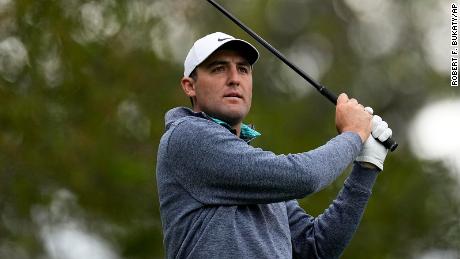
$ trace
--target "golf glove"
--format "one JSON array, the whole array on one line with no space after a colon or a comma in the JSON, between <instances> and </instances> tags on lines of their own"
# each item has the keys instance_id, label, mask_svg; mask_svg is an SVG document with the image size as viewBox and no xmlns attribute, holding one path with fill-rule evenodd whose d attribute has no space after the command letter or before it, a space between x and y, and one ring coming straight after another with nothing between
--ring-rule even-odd
<instances>
[{"instance_id":1,"label":"golf glove","mask_svg":"<svg viewBox=\"0 0 460 259\"><path fill-rule=\"evenodd\" d=\"M383 142L392 136L392 129L388 128L388 124L384 121L378 115L374 115L372 119L371 135L368 138L364 143L363 149L356 159L356 161L363 162L367 162L372 164L376 166L381 170L383 170L383 164L388 151L384 146L375 139L376 137L379 141ZM366 107L366 109L371 115L373 110L369 107Z\"/></svg>"}]
</instances>

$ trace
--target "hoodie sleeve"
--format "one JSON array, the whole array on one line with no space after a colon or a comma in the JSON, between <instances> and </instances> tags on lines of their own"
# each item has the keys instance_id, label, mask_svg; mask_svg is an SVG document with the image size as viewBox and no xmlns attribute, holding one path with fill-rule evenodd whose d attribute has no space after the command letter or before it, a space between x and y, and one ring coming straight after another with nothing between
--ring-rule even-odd
<instances>
[{"instance_id":1,"label":"hoodie sleeve","mask_svg":"<svg viewBox=\"0 0 460 259\"><path fill-rule=\"evenodd\" d=\"M345 182L344 186L334 201L324 213L315 218L305 213L296 200L286 202L287 214L288 214L294 258L339 258L350 241L358 226L369 198L378 173L378 169L368 169L362 167L355 162L352 172Z\"/></svg>"},{"instance_id":2,"label":"hoodie sleeve","mask_svg":"<svg viewBox=\"0 0 460 259\"><path fill-rule=\"evenodd\" d=\"M309 152L295 154L279 155L253 147L235 136L222 126L205 119L192 117L180 120L171 127L169 137L167 141L166 155L171 174L195 199L205 204L235 205L279 202L303 197L311 193L319 191L333 181L355 158L361 149L362 145L359 135L351 132L342 133L322 146Z\"/></svg>"}]
</instances>

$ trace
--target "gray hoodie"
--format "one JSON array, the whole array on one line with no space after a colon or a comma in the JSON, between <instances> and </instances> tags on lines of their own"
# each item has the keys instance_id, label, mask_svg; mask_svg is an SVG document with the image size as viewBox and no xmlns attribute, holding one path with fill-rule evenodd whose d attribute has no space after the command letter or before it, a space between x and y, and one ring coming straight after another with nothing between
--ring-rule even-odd
<instances>
[{"instance_id":1,"label":"gray hoodie","mask_svg":"<svg viewBox=\"0 0 460 259\"><path fill-rule=\"evenodd\" d=\"M305 213L296 200L318 191L325 187L337 178L341 173L356 157L362 148L361 140L358 134L350 132L340 134L319 148L304 153L281 155L250 146L247 142L235 135L225 127L217 123L204 113L195 113L187 108L176 108L166 112L166 131L161 139L158 151L156 176L160 202L160 210L164 236L164 245L167 258L307 258L338 258L343 251L357 228L377 176L378 170L366 169L355 163L351 172L338 196L324 213L315 218Z\"/></svg>"}]
</instances>

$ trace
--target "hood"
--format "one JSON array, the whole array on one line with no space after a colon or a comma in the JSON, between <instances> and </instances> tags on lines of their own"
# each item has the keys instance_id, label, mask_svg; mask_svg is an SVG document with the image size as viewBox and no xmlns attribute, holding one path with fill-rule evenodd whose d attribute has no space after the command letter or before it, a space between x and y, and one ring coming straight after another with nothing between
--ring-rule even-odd
<instances>
[{"instance_id":1,"label":"hood","mask_svg":"<svg viewBox=\"0 0 460 259\"><path fill-rule=\"evenodd\" d=\"M182 107L177 107L168 111L165 115L165 130L168 130L171 124L175 122L177 120L184 117L189 116L195 116L204 118L208 118L208 116L201 112L193 112L190 108Z\"/></svg>"}]
</instances>

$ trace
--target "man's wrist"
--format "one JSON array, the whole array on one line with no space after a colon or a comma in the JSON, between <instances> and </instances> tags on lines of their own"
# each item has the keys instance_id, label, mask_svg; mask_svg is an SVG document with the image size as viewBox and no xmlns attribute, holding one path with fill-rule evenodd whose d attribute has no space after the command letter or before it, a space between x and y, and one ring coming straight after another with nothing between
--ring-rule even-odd
<instances>
[{"instance_id":1,"label":"man's wrist","mask_svg":"<svg viewBox=\"0 0 460 259\"><path fill-rule=\"evenodd\" d=\"M358 161L357 163L364 168L369 169L378 169L380 170L377 166L371 163L362 161Z\"/></svg>"},{"instance_id":2,"label":"man's wrist","mask_svg":"<svg viewBox=\"0 0 460 259\"><path fill-rule=\"evenodd\" d=\"M360 137L361 141L361 143L364 143L367 139L368 135L369 136L368 134L366 138L366 133L364 132L352 129L344 129L344 130L340 132L342 133L347 132L352 132L356 134Z\"/></svg>"}]
</instances>

